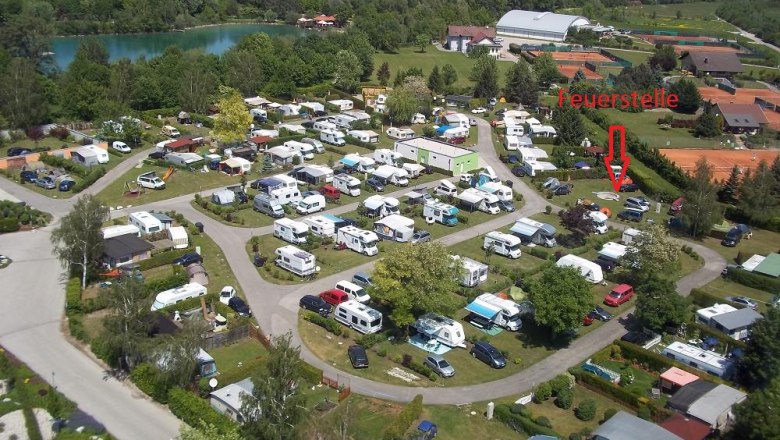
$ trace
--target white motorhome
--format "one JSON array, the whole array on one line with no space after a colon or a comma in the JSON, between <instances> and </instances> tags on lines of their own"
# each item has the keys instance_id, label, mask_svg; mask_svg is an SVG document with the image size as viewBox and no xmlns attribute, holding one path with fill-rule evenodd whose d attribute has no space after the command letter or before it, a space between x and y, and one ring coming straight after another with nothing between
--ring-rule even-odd
<instances>
[{"instance_id":1,"label":"white motorhome","mask_svg":"<svg viewBox=\"0 0 780 440\"><path fill-rule=\"evenodd\" d=\"M318 215L310 217L304 218L303 222L308 226L311 233L320 237L324 237L335 238L336 234L336 222L329 217L329 215Z\"/></svg>"},{"instance_id":2,"label":"white motorhome","mask_svg":"<svg viewBox=\"0 0 780 440\"><path fill-rule=\"evenodd\" d=\"M465 333L462 324L450 318L433 313L426 313L418 318L414 323L414 327L418 333L422 335L429 340L435 340L450 347L458 347L465 348Z\"/></svg>"},{"instance_id":3,"label":"white motorhome","mask_svg":"<svg viewBox=\"0 0 780 440\"><path fill-rule=\"evenodd\" d=\"M193 282L188 284L171 289L158 293L152 306L151 307L151 311L161 310L162 309L188 299L206 295L207 291L205 287L198 283Z\"/></svg>"},{"instance_id":4,"label":"white motorhome","mask_svg":"<svg viewBox=\"0 0 780 440\"><path fill-rule=\"evenodd\" d=\"M484 236L483 249L487 249L492 248L494 253L514 259L521 257L521 241L519 237L498 231L491 231Z\"/></svg>"},{"instance_id":5,"label":"white motorhome","mask_svg":"<svg viewBox=\"0 0 780 440\"><path fill-rule=\"evenodd\" d=\"M555 264L559 267L572 267L578 270L581 275L588 281L595 284L601 283L604 280L601 266L593 262L578 256L569 254L571 255L566 255L560 258Z\"/></svg>"},{"instance_id":6,"label":"white motorhome","mask_svg":"<svg viewBox=\"0 0 780 440\"><path fill-rule=\"evenodd\" d=\"M347 174L341 174L339 175L335 175L333 179L333 185L341 192L349 195L355 197L360 196L361 192L361 181L355 177L351 176Z\"/></svg>"},{"instance_id":7,"label":"white motorhome","mask_svg":"<svg viewBox=\"0 0 780 440\"><path fill-rule=\"evenodd\" d=\"M377 244L379 239L375 232L363 230L353 226L346 226L339 229L338 228L336 242L340 244L343 243L349 249L361 254L368 256L373 256L378 254Z\"/></svg>"},{"instance_id":8,"label":"white motorhome","mask_svg":"<svg viewBox=\"0 0 780 440\"><path fill-rule=\"evenodd\" d=\"M508 186L500 183L494 182L488 182L478 187L479 190L487 193L495 195L499 201L513 201L513 190Z\"/></svg>"},{"instance_id":9,"label":"white motorhome","mask_svg":"<svg viewBox=\"0 0 780 440\"><path fill-rule=\"evenodd\" d=\"M298 202L296 206L296 210L298 214L305 215L315 213L324 210L326 206L326 201L324 196L320 194L316 194L305 197Z\"/></svg>"},{"instance_id":10,"label":"white motorhome","mask_svg":"<svg viewBox=\"0 0 780 440\"><path fill-rule=\"evenodd\" d=\"M350 129L353 123L357 122L356 118L350 115L346 114L339 114L334 117L333 121L338 128L346 129Z\"/></svg>"},{"instance_id":11,"label":"white motorhome","mask_svg":"<svg viewBox=\"0 0 780 440\"><path fill-rule=\"evenodd\" d=\"M608 228L606 223L608 218L604 213L597 211L591 211L586 214L592 221L594 229L598 234L603 234L607 232Z\"/></svg>"},{"instance_id":12,"label":"white motorhome","mask_svg":"<svg viewBox=\"0 0 780 440\"><path fill-rule=\"evenodd\" d=\"M276 265L301 277L311 275L317 272L316 260L315 256L296 247L291 245L287 245L276 249L274 254L278 256L275 261Z\"/></svg>"},{"instance_id":13,"label":"white motorhome","mask_svg":"<svg viewBox=\"0 0 780 440\"><path fill-rule=\"evenodd\" d=\"M290 140L292 141L286 141L283 145L292 151L296 151L300 153L303 159L310 160L314 158L314 148L311 144Z\"/></svg>"},{"instance_id":14,"label":"white motorhome","mask_svg":"<svg viewBox=\"0 0 780 440\"><path fill-rule=\"evenodd\" d=\"M269 195L272 199L277 201L281 205L293 204L297 204L302 198L300 191L296 188L291 188L286 187L277 189L271 191Z\"/></svg>"},{"instance_id":15,"label":"white motorhome","mask_svg":"<svg viewBox=\"0 0 780 440\"><path fill-rule=\"evenodd\" d=\"M379 139L379 134L373 131L369 130L348 130L347 135L357 139L362 142L369 143L378 143Z\"/></svg>"},{"instance_id":16,"label":"white motorhome","mask_svg":"<svg viewBox=\"0 0 780 440\"><path fill-rule=\"evenodd\" d=\"M394 139L401 140L410 139L416 136L415 132L409 128L405 128L391 127L386 130L387 136Z\"/></svg>"},{"instance_id":17,"label":"white motorhome","mask_svg":"<svg viewBox=\"0 0 780 440\"><path fill-rule=\"evenodd\" d=\"M460 262L463 268L462 277L458 280L461 285L465 287L474 287L479 284L486 281L487 279L489 267L486 265L475 260L469 258L456 255L449 256L456 262Z\"/></svg>"},{"instance_id":18,"label":"white motorhome","mask_svg":"<svg viewBox=\"0 0 780 440\"><path fill-rule=\"evenodd\" d=\"M510 300L501 298L491 293L485 293L480 295L467 305L466 310L489 320L494 324L504 328L510 331L518 331L522 326L522 319L521 321L522 312L519 305Z\"/></svg>"},{"instance_id":19,"label":"white motorhome","mask_svg":"<svg viewBox=\"0 0 780 440\"><path fill-rule=\"evenodd\" d=\"M345 139L343 132L336 130L321 130L320 133L320 140L326 143L337 146L342 146L346 144Z\"/></svg>"},{"instance_id":20,"label":"white motorhome","mask_svg":"<svg viewBox=\"0 0 780 440\"><path fill-rule=\"evenodd\" d=\"M500 213L500 209L498 205L498 197L494 195L483 192L475 188L468 188L458 195L456 197L460 200L462 205L465 205L471 209L481 211L492 215L496 215Z\"/></svg>"},{"instance_id":21,"label":"white motorhome","mask_svg":"<svg viewBox=\"0 0 780 440\"><path fill-rule=\"evenodd\" d=\"M375 169L375 162L372 158L368 157L363 157L356 153L351 153L344 156L340 161L343 164L347 167L359 172L364 173L373 173Z\"/></svg>"},{"instance_id":22,"label":"white motorhome","mask_svg":"<svg viewBox=\"0 0 780 440\"><path fill-rule=\"evenodd\" d=\"M353 300L349 300L338 305L333 312L333 316L335 320L352 329L364 334L369 334L379 332L382 327L382 314L378 311L370 307Z\"/></svg>"},{"instance_id":23,"label":"white motorhome","mask_svg":"<svg viewBox=\"0 0 780 440\"><path fill-rule=\"evenodd\" d=\"M331 130L335 131L339 128L334 123L324 120L320 121L317 121L313 123L313 129L317 131Z\"/></svg>"},{"instance_id":24,"label":"white motorhome","mask_svg":"<svg viewBox=\"0 0 780 440\"><path fill-rule=\"evenodd\" d=\"M394 214L399 214L400 210L400 202L396 198L377 195L372 195L365 199L362 206L366 209L366 215L370 218L382 218Z\"/></svg>"},{"instance_id":25,"label":"white motorhome","mask_svg":"<svg viewBox=\"0 0 780 440\"><path fill-rule=\"evenodd\" d=\"M346 99L338 99L329 101L327 102L339 108L340 111L352 110L354 107L354 103L352 100Z\"/></svg>"},{"instance_id":26,"label":"white motorhome","mask_svg":"<svg viewBox=\"0 0 780 440\"><path fill-rule=\"evenodd\" d=\"M413 124L426 124L427 122L425 115L424 115L420 113L415 113L412 117L410 123Z\"/></svg>"},{"instance_id":27,"label":"white motorhome","mask_svg":"<svg viewBox=\"0 0 780 440\"><path fill-rule=\"evenodd\" d=\"M423 207L423 216L428 224L439 223L448 226L454 226L458 224L457 215L459 211L456 207L442 202L434 202L432 203L426 203Z\"/></svg>"},{"instance_id":28,"label":"white motorhome","mask_svg":"<svg viewBox=\"0 0 780 440\"><path fill-rule=\"evenodd\" d=\"M450 181L446 179L442 179L437 186L434 191L435 194L443 195L448 196L453 196L453 197L457 195L457 186Z\"/></svg>"},{"instance_id":29,"label":"white motorhome","mask_svg":"<svg viewBox=\"0 0 780 440\"><path fill-rule=\"evenodd\" d=\"M402 163L402 155L399 153L389 149L376 149L374 152L373 157L376 163L397 166Z\"/></svg>"},{"instance_id":30,"label":"white motorhome","mask_svg":"<svg viewBox=\"0 0 780 440\"><path fill-rule=\"evenodd\" d=\"M162 231L165 228L160 220L148 212L144 211L129 213L128 220L129 224L137 227L143 235L149 234Z\"/></svg>"},{"instance_id":31,"label":"white motorhome","mask_svg":"<svg viewBox=\"0 0 780 440\"><path fill-rule=\"evenodd\" d=\"M274 221L274 226L273 235L276 237L288 242L295 244L299 244L306 243L309 229L308 225L305 223L286 218L282 218Z\"/></svg>"},{"instance_id":32,"label":"white motorhome","mask_svg":"<svg viewBox=\"0 0 780 440\"><path fill-rule=\"evenodd\" d=\"M373 175L383 183L387 185L391 184L402 187L408 186L409 182L408 177L408 172L402 168L398 168L390 165L381 165L374 170Z\"/></svg>"},{"instance_id":33,"label":"white motorhome","mask_svg":"<svg viewBox=\"0 0 780 440\"><path fill-rule=\"evenodd\" d=\"M397 214L392 214L374 222L374 231L380 238L400 242L407 242L411 239L414 232L414 220L410 218Z\"/></svg>"},{"instance_id":34,"label":"white motorhome","mask_svg":"<svg viewBox=\"0 0 780 440\"><path fill-rule=\"evenodd\" d=\"M118 225L101 228L101 231L104 239L107 239L119 236L126 235L133 235L141 237L140 228L134 225L130 224L131 225Z\"/></svg>"}]
</instances>

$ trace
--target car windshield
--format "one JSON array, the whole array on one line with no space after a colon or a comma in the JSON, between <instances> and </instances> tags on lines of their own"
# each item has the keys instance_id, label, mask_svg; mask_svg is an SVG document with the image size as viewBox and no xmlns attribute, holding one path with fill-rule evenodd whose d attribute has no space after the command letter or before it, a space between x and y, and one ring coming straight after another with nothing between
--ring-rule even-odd
<instances>
[{"instance_id":1,"label":"car windshield","mask_svg":"<svg viewBox=\"0 0 780 440\"><path fill-rule=\"evenodd\" d=\"M609 293L609 296L616 298L620 298L622 295L620 293L613 291Z\"/></svg>"},{"instance_id":2,"label":"car windshield","mask_svg":"<svg viewBox=\"0 0 780 440\"><path fill-rule=\"evenodd\" d=\"M510 252L511 251L518 250L520 248L520 244L519 243L509 247Z\"/></svg>"},{"instance_id":3,"label":"car windshield","mask_svg":"<svg viewBox=\"0 0 780 440\"><path fill-rule=\"evenodd\" d=\"M442 359L442 360L439 361L438 364L440 368L446 368L450 366L450 365L447 361Z\"/></svg>"}]
</instances>

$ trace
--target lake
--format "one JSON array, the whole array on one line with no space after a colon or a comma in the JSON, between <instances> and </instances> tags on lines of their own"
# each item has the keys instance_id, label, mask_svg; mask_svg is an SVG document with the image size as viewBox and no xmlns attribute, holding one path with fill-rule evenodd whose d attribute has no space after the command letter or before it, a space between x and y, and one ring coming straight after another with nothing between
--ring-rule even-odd
<instances>
[{"instance_id":1,"label":"lake","mask_svg":"<svg viewBox=\"0 0 780 440\"><path fill-rule=\"evenodd\" d=\"M281 36L298 37L307 32L299 28L287 25L237 24L226 24L190 29L183 32L174 32L142 34L99 35L95 36L106 44L110 57L110 61L115 61L124 57L134 60L142 56L149 58L159 55L169 46L178 46L184 50L201 49L208 53L220 55L236 44L243 36L253 33L263 32L273 36ZM85 37L74 36L70 37L59 37L51 39L51 46L55 63L60 69L66 69L74 57L80 42Z\"/></svg>"}]
</instances>

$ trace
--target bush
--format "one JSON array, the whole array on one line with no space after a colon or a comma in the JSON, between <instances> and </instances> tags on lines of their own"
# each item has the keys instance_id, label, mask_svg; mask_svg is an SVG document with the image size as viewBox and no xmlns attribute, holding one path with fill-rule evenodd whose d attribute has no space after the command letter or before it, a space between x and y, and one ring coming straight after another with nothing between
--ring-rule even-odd
<instances>
[{"instance_id":1,"label":"bush","mask_svg":"<svg viewBox=\"0 0 780 440\"><path fill-rule=\"evenodd\" d=\"M535 418L535 423L541 426L548 428L552 428L552 425L549 419L543 416L542 416Z\"/></svg>"},{"instance_id":2,"label":"bush","mask_svg":"<svg viewBox=\"0 0 780 440\"><path fill-rule=\"evenodd\" d=\"M83 313L83 306L81 296L81 278L74 277L69 279L66 285L66 314L69 316Z\"/></svg>"},{"instance_id":3,"label":"bush","mask_svg":"<svg viewBox=\"0 0 780 440\"><path fill-rule=\"evenodd\" d=\"M651 420L652 418L652 413L651 409L647 406L641 406L637 411L637 416L642 419L647 420Z\"/></svg>"},{"instance_id":4,"label":"bush","mask_svg":"<svg viewBox=\"0 0 780 440\"><path fill-rule=\"evenodd\" d=\"M383 433L382 438L386 440L391 440L402 439L404 434L409 428L411 424L421 416L423 405L423 396L418 394L417 396L402 409L397 418L389 425L387 427Z\"/></svg>"},{"instance_id":5,"label":"bush","mask_svg":"<svg viewBox=\"0 0 780 440\"><path fill-rule=\"evenodd\" d=\"M56 126L50 129L49 135L56 138L61 141L64 141L68 137L70 133L69 132L65 127L60 126Z\"/></svg>"},{"instance_id":6,"label":"bush","mask_svg":"<svg viewBox=\"0 0 780 440\"><path fill-rule=\"evenodd\" d=\"M317 385L321 383L322 379L323 371L316 367L304 362L301 362L299 372L302 378L308 382L313 385Z\"/></svg>"},{"instance_id":7,"label":"bush","mask_svg":"<svg viewBox=\"0 0 780 440\"><path fill-rule=\"evenodd\" d=\"M728 279L748 287L768 292L780 291L780 279L774 279L767 276L755 273L749 272L743 269L735 268L730 268L725 276Z\"/></svg>"},{"instance_id":8,"label":"bush","mask_svg":"<svg viewBox=\"0 0 780 440\"><path fill-rule=\"evenodd\" d=\"M605 410L602 422L603 423L605 422L614 416L618 411L614 408L607 408L609 409Z\"/></svg>"},{"instance_id":9,"label":"bush","mask_svg":"<svg viewBox=\"0 0 780 440\"><path fill-rule=\"evenodd\" d=\"M193 426L200 426L204 423L215 426L221 433L229 432L235 428L233 422L227 417L215 411L207 401L181 388L172 388L168 394L168 406L171 412L188 425Z\"/></svg>"},{"instance_id":10,"label":"bush","mask_svg":"<svg viewBox=\"0 0 780 440\"><path fill-rule=\"evenodd\" d=\"M535 398L538 402L542 402L546 401L551 397L552 393L551 386L547 383L541 383L537 388L535 392Z\"/></svg>"},{"instance_id":11,"label":"bush","mask_svg":"<svg viewBox=\"0 0 780 440\"><path fill-rule=\"evenodd\" d=\"M408 364L408 368L417 373L423 376L428 377L434 372L431 369L423 364L419 363L415 361L410 361Z\"/></svg>"},{"instance_id":12,"label":"bush","mask_svg":"<svg viewBox=\"0 0 780 440\"><path fill-rule=\"evenodd\" d=\"M512 414L516 414L519 415L527 411L527 410L524 404L516 403L511 406L510 410Z\"/></svg>"},{"instance_id":13,"label":"bush","mask_svg":"<svg viewBox=\"0 0 780 440\"><path fill-rule=\"evenodd\" d=\"M333 319L324 317L316 313L312 312L307 312L304 317L304 319L317 325L321 326L329 332L337 336L341 335L343 330L341 325Z\"/></svg>"},{"instance_id":14,"label":"bush","mask_svg":"<svg viewBox=\"0 0 780 440\"><path fill-rule=\"evenodd\" d=\"M387 338L385 334L381 333L375 333L373 334L366 334L361 336L354 341L358 344L362 346L366 349L370 349L375 345L382 342Z\"/></svg>"},{"instance_id":15,"label":"bush","mask_svg":"<svg viewBox=\"0 0 780 440\"><path fill-rule=\"evenodd\" d=\"M537 246L532 248L528 250L529 254L533 256L544 260L548 260L550 256L550 253L542 248Z\"/></svg>"},{"instance_id":16,"label":"bush","mask_svg":"<svg viewBox=\"0 0 780 440\"><path fill-rule=\"evenodd\" d=\"M547 427L539 425L529 417L513 414L512 413L509 406L505 404L500 404L495 407L494 416L497 420L513 427L518 425L527 434L531 436L536 435L546 435L558 438L562 437L553 430Z\"/></svg>"},{"instance_id":17,"label":"bush","mask_svg":"<svg viewBox=\"0 0 780 440\"><path fill-rule=\"evenodd\" d=\"M545 208L545 213L548 215L550 215L553 209L551 205L546 205Z\"/></svg>"},{"instance_id":18,"label":"bush","mask_svg":"<svg viewBox=\"0 0 780 440\"><path fill-rule=\"evenodd\" d=\"M588 421L594 418L596 413L597 407L595 400L591 399L584 399L578 406L575 410L575 416L579 419L584 421Z\"/></svg>"},{"instance_id":19,"label":"bush","mask_svg":"<svg viewBox=\"0 0 780 440\"><path fill-rule=\"evenodd\" d=\"M192 252L191 247L186 249L176 249L159 253L148 259L139 262L139 267L141 271L145 271L154 268L170 264L172 264L174 260L182 256L187 253Z\"/></svg>"},{"instance_id":20,"label":"bush","mask_svg":"<svg viewBox=\"0 0 780 440\"><path fill-rule=\"evenodd\" d=\"M592 388L603 392L608 395L630 406L634 407L638 406L638 396L622 388L616 386L612 383L592 374L588 372L585 372L577 368L570 369L572 373L578 380Z\"/></svg>"},{"instance_id":21,"label":"bush","mask_svg":"<svg viewBox=\"0 0 780 440\"><path fill-rule=\"evenodd\" d=\"M133 369L130 375L131 381L142 391L156 401L165 404L168 400L168 389L164 382L157 380L157 371L155 367L148 363L141 363Z\"/></svg>"},{"instance_id":22,"label":"bush","mask_svg":"<svg viewBox=\"0 0 780 440\"><path fill-rule=\"evenodd\" d=\"M561 391L566 390L570 390L573 385L573 379L570 375L562 374L557 376L548 382L551 388L553 395L557 396Z\"/></svg>"},{"instance_id":23,"label":"bush","mask_svg":"<svg viewBox=\"0 0 780 440\"><path fill-rule=\"evenodd\" d=\"M573 393L568 389L562 389L558 394L554 402L555 406L564 409L570 409L573 403Z\"/></svg>"}]
</instances>

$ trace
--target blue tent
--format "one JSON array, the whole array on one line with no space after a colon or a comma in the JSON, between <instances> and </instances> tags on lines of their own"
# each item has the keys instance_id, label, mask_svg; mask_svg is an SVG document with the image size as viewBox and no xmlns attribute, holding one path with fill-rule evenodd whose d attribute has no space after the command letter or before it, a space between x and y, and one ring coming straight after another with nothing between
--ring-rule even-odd
<instances>
[{"instance_id":1,"label":"blue tent","mask_svg":"<svg viewBox=\"0 0 780 440\"><path fill-rule=\"evenodd\" d=\"M438 135L442 135L448 130L452 128L454 128L448 125L440 125L436 130L436 131Z\"/></svg>"}]
</instances>

